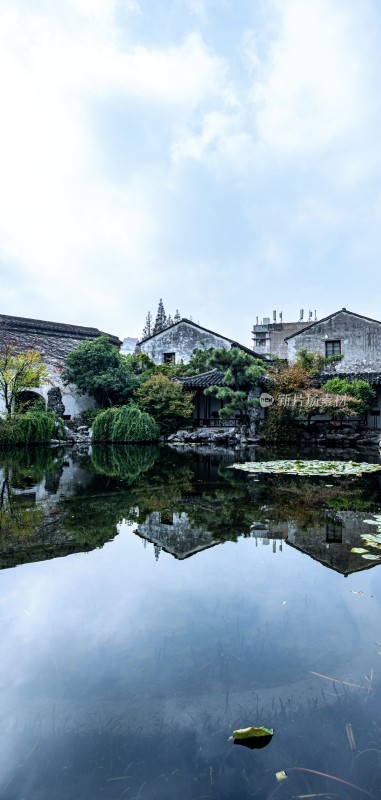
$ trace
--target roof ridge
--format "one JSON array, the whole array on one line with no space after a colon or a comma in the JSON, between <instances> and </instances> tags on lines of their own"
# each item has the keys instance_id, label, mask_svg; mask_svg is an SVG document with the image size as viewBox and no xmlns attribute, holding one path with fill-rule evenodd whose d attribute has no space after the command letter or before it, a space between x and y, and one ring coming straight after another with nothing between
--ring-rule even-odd
<instances>
[{"instance_id":1,"label":"roof ridge","mask_svg":"<svg viewBox=\"0 0 381 800\"><path fill-rule=\"evenodd\" d=\"M374 323L381 324L381 320L376 320L372 318L350 311L344 307L319 320L314 320L311 324L307 325L301 330L294 333L284 338L284 342L299 335L303 333L313 327L332 318L340 313L346 313Z\"/></svg>"},{"instance_id":2,"label":"roof ridge","mask_svg":"<svg viewBox=\"0 0 381 800\"><path fill-rule=\"evenodd\" d=\"M105 335L109 338L119 341L118 337L108 333L104 332L97 328L88 326L82 326L71 323L66 323L56 322L49 320L45 320L21 317L12 315L0 314L0 327L3 326L4 328L14 326L20 328L34 328L36 329L43 328L48 332L75 333L83 335L97 336Z\"/></svg>"}]
</instances>

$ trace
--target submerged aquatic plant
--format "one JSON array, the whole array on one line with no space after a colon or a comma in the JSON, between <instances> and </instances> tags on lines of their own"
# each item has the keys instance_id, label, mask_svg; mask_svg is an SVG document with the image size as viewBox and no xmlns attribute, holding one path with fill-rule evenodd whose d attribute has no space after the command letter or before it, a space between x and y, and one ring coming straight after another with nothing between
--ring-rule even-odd
<instances>
[{"instance_id":1,"label":"submerged aquatic plant","mask_svg":"<svg viewBox=\"0 0 381 800\"><path fill-rule=\"evenodd\" d=\"M329 475L333 476L350 475L360 475L363 473L369 473L381 470L381 465L365 463L359 463L351 461L342 461L302 460L279 460L275 461L237 463L228 467L242 470L251 473L291 474L298 475Z\"/></svg>"},{"instance_id":2,"label":"submerged aquatic plant","mask_svg":"<svg viewBox=\"0 0 381 800\"><path fill-rule=\"evenodd\" d=\"M377 526L377 533L362 534L361 537L364 541L365 548L352 548L351 552L361 555L365 560L381 561L381 515L374 515L374 519L368 519L364 520L364 523ZM371 550L378 550L379 554L368 552Z\"/></svg>"}]
</instances>

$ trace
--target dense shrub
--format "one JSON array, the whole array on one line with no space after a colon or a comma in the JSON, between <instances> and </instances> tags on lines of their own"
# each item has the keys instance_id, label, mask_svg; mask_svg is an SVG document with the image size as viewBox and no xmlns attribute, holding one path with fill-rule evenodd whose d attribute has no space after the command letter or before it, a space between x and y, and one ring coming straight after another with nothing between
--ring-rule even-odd
<instances>
[{"instance_id":1,"label":"dense shrub","mask_svg":"<svg viewBox=\"0 0 381 800\"><path fill-rule=\"evenodd\" d=\"M139 442L148 442L157 441L159 437L159 429L150 415L141 411L134 403L130 405L109 409L98 415L94 422L93 429L93 441L123 442L128 443Z\"/></svg>"},{"instance_id":2,"label":"dense shrub","mask_svg":"<svg viewBox=\"0 0 381 800\"><path fill-rule=\"evenodd\" d=\"M260 434L266 441L275 442L297 442L299 435L299 427L295 412L291 409L278 406L273 406L268 415L260 427Z\"/></svg>"},{"instance_id":3,"label":"dense shrub","mask_svg":"<svg viewBox=\"0 0 381 800\"><path fill-rule=\"evenodd\" d=\"M340 378L338 375L324 383L323 389L328 392L334 393L340 395L346 394L355 397L359 402L358 413L364 413L370 410L376 403L377 398L376 393L370 384L366 381L359 379L350 380L346 378Z\"/></svg>"},{"instance_id":4,"label":"dense shrub","mask_svg":"<svg viewBox=\"0 0 381 800\"><path fill-rule=\"evenodd\" d=\"M0 420L0 445L39 444L48 442L53 438L65 438L63 421L51 412L43 411L29 411L24 414L10 418Z\"/></svg>"},{"instance_id":5,"label":"dense shrub","mask_svg":"<svg viewBox=\"0 0 381 800\"><path fill-rule=\"evenodd\" d=\"M162 434L167 435L178 430L182 426L190 423L194 412L193 395L185 391L181 383L172 381L168 377L161 374L157 374L152 376L141 385L135 394L138 403L142 410L150 414L158 425Z\"/></svg>"}]
</instances>

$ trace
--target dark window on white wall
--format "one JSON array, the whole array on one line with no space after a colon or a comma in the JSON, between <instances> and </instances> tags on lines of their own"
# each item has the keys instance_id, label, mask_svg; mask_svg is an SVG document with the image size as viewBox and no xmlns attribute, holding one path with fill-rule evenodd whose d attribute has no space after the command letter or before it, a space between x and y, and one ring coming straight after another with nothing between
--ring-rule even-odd
<instances>
[{"instance_id":1,"label":"dark window on white wall","mask_svg":"<svg viewBox=\"0 0 381 800\"><path fill-rule=\"evenodd\" d=\"M339 340L329 340L325 342L325 353L326 357L328 357L336 355L341 355L341 341Z\"/></svg>"},{"instance_id":2,"label":"dark window on white wall","mask_svg":"<svg viewBox=\"0 0 381 800\"><path fill-rule=\"evenodd\" d=\"M171 352L167 353L163 353L163 363L166 364L175 364L175 352Z\"/></svg>"},{"instance_id":3,"label":"dark window on white wall","mask_svg":"<svg viewBox=\"0 0 381 800\"><path fill-rule=\"evenodd\" d=\"M328 520L326 524L326 543L342 543L343 526L341 522L338 521Z\"/></svg>"}]
</instances>

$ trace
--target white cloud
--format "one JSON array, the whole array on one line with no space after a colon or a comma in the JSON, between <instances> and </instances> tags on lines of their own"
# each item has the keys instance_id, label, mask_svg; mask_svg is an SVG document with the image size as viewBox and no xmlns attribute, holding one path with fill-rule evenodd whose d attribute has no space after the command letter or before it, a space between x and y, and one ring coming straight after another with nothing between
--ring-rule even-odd
<instances>
[{"instance_id":1,"label":"white cloud","mask_svg":"<svg viewBox=\"0 0 381 800\"><path fill-rule=\"evenodd\" d=\"M285 274L299 262L316 263L317 241L332 242L337 256L337 237L354 241L353 252L360 252L365 234L371 251L378 254L377 207L372 216L372 184L380 169L378 73L380 59L372 37L369 9L375 9L374 0L360 7L352 0L262 0L262 13L253 22L251 1L242 4L238 23L233 3L226 3L218 25L212 26L217 5L196 0L175 0L164 24L162 11L151 10L149 1L89 0L0 0L0 54L2 123L0 127L0 263L25 274L24 306L7 283L1 311L92 324L120 334L140 332L146 311L161 295L172 312L178 304L196 317L201 283L209 300L202 307L202 324L220 318L219 306L227 303L223 285L219 296L215 290L216 278L235 272L238 285L252 286L245 267L261 276L261 293L275 275ZM231 45L226 27L231 12L235 43L241 26L241 53ZM250 311L250 293L242 289L238 304ZM321 260L330 258L330 244L320 250ZM219 224L224 228L226 248L220 246ZM244 314L236 311L237 337ZM196 28L205 25L208 44ZM367 197L356 194L363 184ZM367 218L369 226L353 225ZM236 247L240 254L230 262Z\"/></svg>"},{"instance_id":2,"label":"white cloud","mask_svg":"<svg viewBox=\"0 0 381 800\"><path fill-rule=\"evenodd\" d=\"M250 57L257 76L252 93L252 99L256 112L257 130L260 140L270 147L285 152L312 152L324 148L350 132L357 124L363 110L363 77L356 34L356 17L350 4L343 5L331 0L289 0L285 3L275 0L272 4L278 29L269 47L268 58L259 64L253 37L250 48L246 42L246 55Z\"/></svg>"},{"instance_id":3,"label":"white cloud","mask_svg":"<svg viewBox=\"0 0 381 800\"><path fill-rule=\"evenodd\" d=\"M130 295L149 281L156 285L158 268L167 269L161 262L158 241L168 223L166 216L166 152L161 153L161 161L150 164L136 163L122 181L116 181L107 173L89 112L92 103L119 97L129 106L131 119L155 105L170 127L179 116L184 120L212 96L219 97L223 91L225 70L223 61L211 53L197 34L190 34L180 43L166 47L126 46L115 20L116 2L70 0L64 11L24 10L17 3L0 5L0 72L8 77L0 86L2 121L0 129L0 251L4 263L9 259L23 266L36 283L37 291L50 307L50 317L61 304L61 315L80 321L84 306L95 324L103 324L101 315L111 318L111 306L122 316ZM29 313L16 308L3 309L11 313ZM152 118L153 134L160 122ZM116 323L108 321L109 328L114 331ZM139 9L131 3L132 13Z\"/></svg>"},{"instance_id":4,"label":"white cloud","mask_svg":"<svg viewBox=\"0 0 381 800\"><path fill-rule=\"evenodd\" d=\"M222 91L225 69L223 60L211 54L198 33L189 33L181 43L165 47L149 47L138 44L130 44L127 31L125 41L114 21L115 2L110 0L105 4L97 4L103 13L96 13L97 7L90 13L91 6L87 0L72 0L73 14L63 20L61 15L17 11L17 6L1 15L0 45L7 62L9 81L12 86L14 69L19 73L27 72L29 78L35 82L37 92L42 87L50 86L57 92L69 92L82 98L84 93L89 97L103 96L111 92L137 98L141 101L162 102L190 108L202 102L212 93Z\"/></svg>"},{"instance_id":5,"label":"white cloud","mask_svg":"<svg viewBox=\"0 0 381 800\"><path fill-rule=\"evenodd\" d=\"M173 160L175 164L184 158L190 158L205 164L219 173L234 172L238 173L255 163L255 151L253 139L249 133L244 129L239 113L227 113L223 111L210 111L203 116L200 133L189 131L183 132L174 143L172 149Z\"/></svg>"}]
</instances>

